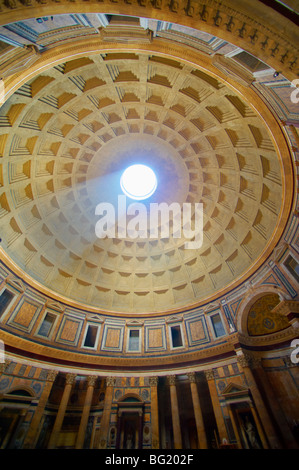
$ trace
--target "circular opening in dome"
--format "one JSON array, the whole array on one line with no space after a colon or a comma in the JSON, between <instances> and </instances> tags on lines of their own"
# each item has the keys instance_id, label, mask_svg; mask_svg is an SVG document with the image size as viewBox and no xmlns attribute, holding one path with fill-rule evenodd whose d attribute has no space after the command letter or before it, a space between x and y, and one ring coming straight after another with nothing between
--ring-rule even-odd
<instances>
[{"instance_id":1,"label":"circular opening in dome","mask_svg":"<svg viewBox=\"0 0 299 470\"><path fill-rule=\"evenodd\" d=\"M157 179L155 174L153 170L149 167L145 165L140 164L136 164L127 168L123 173L121 177L120 183L122 191L129 197L136 200L141 200L149 198L155 191L157 187Z\"/></svg>"}]
</instances>

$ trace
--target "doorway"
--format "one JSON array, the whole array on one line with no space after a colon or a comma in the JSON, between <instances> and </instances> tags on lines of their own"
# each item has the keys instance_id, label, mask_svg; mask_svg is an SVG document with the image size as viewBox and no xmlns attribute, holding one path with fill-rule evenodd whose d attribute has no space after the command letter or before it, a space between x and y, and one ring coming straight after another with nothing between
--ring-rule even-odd
<instances>
[{"instance_id":1,"label":"doorway","mask_svg":"<svg viewBox=\"0 0 299 470\"><path fill-rule=\"evenodd\" d=\"M118 416L117 427L116 448L121 449L141 449L143 442L143 402L139 398L131 396L127 396L118 403Z\"/></svg>"}]
</instances>

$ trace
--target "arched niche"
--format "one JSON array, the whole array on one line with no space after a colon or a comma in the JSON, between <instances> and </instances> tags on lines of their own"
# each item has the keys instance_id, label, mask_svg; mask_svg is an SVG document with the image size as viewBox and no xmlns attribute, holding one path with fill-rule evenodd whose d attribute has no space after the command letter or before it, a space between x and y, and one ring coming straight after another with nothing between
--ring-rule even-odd
<instances>
[{"instance_id":1,"label":"arched niche","mask_svg":"<svg viewBox=\"0 0 299 470\"><path fill-rule=\"evenodd\" d=\"M32 395L26 390L21 389L17 389L13 391L8 393L8 395L18 396L25 397L31 397Z\"/></svg>"},{"instance_id":2,"label":"arched niche","mask_svg":"<svg viewBox=\"0 0 299 470\"><path fill-rule=\"evenodd\" d=\"M276 286L270 286L265 289L265 285L249 291L244 298L240 306L237 319L237 329L240 334L247 336L253 336L269 334L284 329L290 325L288 321L279 315L279 320L277 314L271 313L271 309L277 306L281 302L285 300L289 300L290 298L288 294L280 288ZM266 317L269 318L269 322L265 323L263 333L250 334L249 330L254 331L251 324L248 330L248 320L250 324L254 321L254 306L258 306L263 303L263 297L271 296L265 302L269 306L269 310L259 318L260 324L262 324L262 316L263 316L266 321ZM270 328L270 319L276 324L276 328ZM261 326L259 331L263 331Z\"/></svg>"},{"instance_id":3,"label":"arched niche","mask_svg":"<svg viewBox=\"0 0 299 470\"><path fill-rule=\"evenodd\" d=\"M284 329L289 327L289 322L287 318L282 316L279 314L272 311L280 302L279 294L275 293L265 293L265 295L256 300L249 310L247 318L247 331L249 336L258 336L270 334Z\"/></svg>"},{"instance_id":4,"label":"arched niche","mask_svg":"<svg viewBox=\"0 0 299 470\"><path fill-rule=\"evenodd\" d=\"M26 386L21 386L23 387L15 387L10 390L7 394L7 395L12 396L24 397L29 398L35 398L36 394L35 393L30 387Z\"/></svg>"},{"instance_id":5,"label":"arched niche","mask_svg":"<svg viewBox=\"0 0 299 470\"><path fill-rule=\"evenodd\" d=\"M143 405L143 402L137 394L132 393L128 393L124 395L123 395L118 402L119 406L125 405L125 403L142 403Z\"/></svg>"}]
</instances>

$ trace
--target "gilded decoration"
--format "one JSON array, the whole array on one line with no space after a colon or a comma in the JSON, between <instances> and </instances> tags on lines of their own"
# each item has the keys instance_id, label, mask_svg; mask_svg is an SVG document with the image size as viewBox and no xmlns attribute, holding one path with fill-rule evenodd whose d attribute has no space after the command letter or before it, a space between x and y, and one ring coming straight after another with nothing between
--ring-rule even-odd
<instances>
[{"instance_id":1,"label":"gilded decoration","mask_svg":"<svg viewBox=\"0 0 299 470\"><path fill-rule=\"evenodd\" d=\"M288 319L284 316L278 313L272 311L280 302L279 296L276 294L267 294L256 301L250 309L248 316L248 333L250 336L265 335L273 333L284 329L290 326Z\"/></svg>"}]
</instances>

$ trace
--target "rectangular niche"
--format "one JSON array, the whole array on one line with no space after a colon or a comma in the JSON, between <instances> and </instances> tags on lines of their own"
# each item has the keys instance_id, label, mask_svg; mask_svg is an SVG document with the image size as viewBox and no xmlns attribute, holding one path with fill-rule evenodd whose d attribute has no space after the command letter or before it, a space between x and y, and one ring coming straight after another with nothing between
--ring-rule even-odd
<instances>
[{"instance_id":1,"label":"rectangular niche","mask_svg":"<svg viewBox=\"0 0 299 470\"><path fill-rule=\"evenodd\" d=\"M129 328L128 330L127 343L127 351L130 352L140 352L141 350L141 329L133 328Z\"/></svg>"},{"instance_id":2,"label":"rectangular niche","mask_svg":"<svg viewBox=\"0 0 299 470\"><path fill-rule=\"evenodd\" d=\"M295 280L299 283L299 263L292 257L294 256L289 255L284 262L284 265L285 267Z\"/></svg>"},{"instance_id":3,"label":"rectangular niche","mask_svg":"<svg viewBox=\"0 0 299 470\"><path fill-rule=\"evenodd\" d=\"M5 315L9 308L12 304L14 299L15 299L15 294L8 289L6 288L4 288L1 293L0 296L0 319L4 318Z\"/></svg>"},{"instance_id":4,"label":"rectangular niche","mask_svg":"<svg viewBox=\"0 0 299 470\"><path fill-rule=\"evenodd\" d=\"M169 325L169 332L171 349L183 348L184 346L184 339L181 324L171 324L173 325Z\"/></svg>"},{"instance_id":5,"label":"rectangular niche","mask_svg":"<svg viewBox=\"0 0 299 470\"><path fill-rule=\"evenodd\" d=\"M50 339L53 333L54 329L54 327L59 316L55 314L48 311L46 311L41 323L36 335L37 336Z\"/></svg>"},{"instance_id":6,"label":"rectangular niche","mask_svg":"<svg viewBox=\"0 0 299 470\"><path fill-rule=\"evenodd\" d=\"M220 313L215 313L217 314L213 314L209 317L211 322L213 333L215 338L218 338L226 335L226 331L221 317Z\"/></svg>"},{"instance_id":7,"label":"rectangular niche","mask_svg":"<svg viewBox=\"0 0 299 470\"><path fill-rule=\"evenodd\" d=\"M100 330L100 325L99 325L95 323L88 323L86 327L86 328L82 344L83 349L84 348L93 349L95 350L97 348Z\"/></svg>"}]
</instances>

